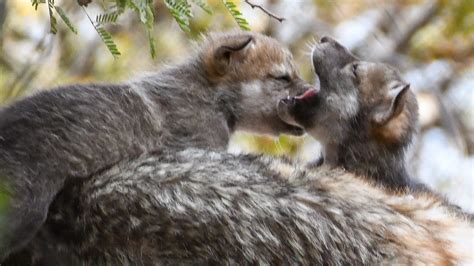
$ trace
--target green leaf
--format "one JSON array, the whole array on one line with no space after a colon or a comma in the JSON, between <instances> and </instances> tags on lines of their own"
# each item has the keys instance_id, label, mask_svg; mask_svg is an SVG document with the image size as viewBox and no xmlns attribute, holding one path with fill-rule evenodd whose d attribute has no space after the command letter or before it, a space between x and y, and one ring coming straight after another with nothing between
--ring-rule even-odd
<instances>
[{"instance_id":1,"label":"green leaf","mask_svg":"<svg viewBox=\"0 0 474 266\"><path fill-rule=\"evenodd\" d=\"M32 5L35 9L36 11L37 9L39 4L41 3L45 3L45 0L31 0Z\"/></svg>"},{"instance_id":2,"label":"green leaf","mask_svg":"<svg viewBox=\"0 0 474 266\"><path fill-rule=\"evenodd\" d=\"M106 31L101 25L97 24L94 25L94 26L99 35L106 46L113 56L116 58L121 55L109 32Z\"/></svg>"},{"instance_id":3,"label":"green leaf","mask_svg":"<svg viewBox=\"0 0 474 266\"><path fill-rule=\"evenodd\" d=\"M109 32L108 32L103 28L101 24L100 24L96 22L95 24L83 6L83 10L91 23L99 35L105 45L114 58L118 58L119 55L120 57L120 53Z\"/></svg>"},{"instance_id":4,"label":"green leaf","mask_svg":"<svg viewBox=\"0 0 474 266\"><path fill-rule=\"evenodd\" d=\"M147 30L147 35L149 44L150 52L151 55L153 59L154 58L156 57L156 42L153 33L153 31L149 30Z\"/></svg>"},{"instance_id":5,"label":"green leaf","mask_svg":"<svg viewBox=\"0 0 474 266\"><path fill-rule=\"evenodd\" d=\"M192 16L191 9L190 11L190 6L187 1L188 0L166 0L164 1L166 6L169 10L171 14L175 19L178 24L182 30L186 32L190 32L191 31L189 25L189 20Z\"/></svg>"},{"instance_id":6,"label":"green leaf","mask_svg":"<svg viewBox=\"0 0 474 266\"><path fill-rule=\"evenodd\" d=\"M156 58L156 42L154 37L154 33L153 29L154 25L153 2L149 0L135 0L129 3L129 7L135 11L139 16L141 22L145 25L150 51L152 58Z\"/></svg>"},{"instance_id":7,"label":"green leaf","mask_svg":"<svg viewBox=\"0 0 474 266\"><path fill-rule=\"evenodd\" d=\"M243 14L239 11L236 5L231 1L226 0L222 0L225 6L230 13L241 29L249 31L251 30L249 25L247 21L242 17Z\"/></svg>"},{"instance_id":8,"label":"green leaf","mask_svg":"<svg viewBox=\"0 0 474 266\"><path fill-rule=\"evenodd\" d=\"M117 9L124 10L125 8L125 7L129 6L130 3L129 2L131 1L127 0L116 0L115 2L117 7L119 8Z\"/></svg>"},{"instance_id":9,"label":"green leaf","mask_svg":"<svg viewBox=\"0 0 474 266\"><path fill-rule=\"evenodd\" d=\"M148 0L136 0L134 1L133 1L135 5L138 10L140 21L145 24L147 23L148 19L147 9L148 5Z\"/></svg>"},{"instance_id":10,"label":"green leaf","mask_svg":"<svg viewBox=\"0 0 474 266\"><path fill-rule=\"evenodd\" d=\"M213 13L210 7L207 3L207 1L201 0L192 0L192 2L198 6L207 13L211 15Z\"/></svg>"},{"instance_id":11,"label":"green leaf","mask_svg":"<svg viewBox=\"0 0 474 266\"><path fill-rule=\"evenodd\" d=\"M56 18L55 18L53 13L54 5L54 0L48 0L48 8L50 20L50 32L54 34L58 33L57 32L57 22Z\"/></svg>"},{"instance_id":12,"label":"green leaf","mask_svg":"<svg viewBox=\"0 0 474 266\"><path fill-rule=\"evenodd\" d=\"M154 37L153 27L154 25L153 2L150 0L125 0L128 7L133 10L137 13L141 22L145 25L150 51L152 58L155 58L156 54L156 43ZM116 1L122 1L118 0Z\"/></svg>"},{"instance_id":13,"label":"green leaf","mask_svg":"<svg viewBox=\"0 0 474 266\"><path fill-rule=\"evenodd\" d=\"M56 11L59 15L63 21L69 28L73 33L77 34L77 30L76 28L71 22L64 11L63 10L63 9L58 6L56 6L54 7Z\"/></svg>"},{"instance_id":14,"label":"green leaf","mask_svg":"<svg viewBox=\"0 0 474 266\"><path fill-rule=\"evenodd\" d=\"M102 25L108 23L116 23L117 20L119 15L119 12L115 11L114 12L106 13L97 15L95 20L96 24Z\"/></svg>"},{"instance_id":15,"label":"green leaf","mask_svg":"<svg viewBox=\"0 0 474 266\"><path fill-rule=\"evenodd\" d=\"M146 14L147 20L146 24L147 34L150 50L150 53L153 59L156 57L156 43L155 41L153 28L154 26L154 16L151 2L147 5Z\"/></svg>"}]
</instances>

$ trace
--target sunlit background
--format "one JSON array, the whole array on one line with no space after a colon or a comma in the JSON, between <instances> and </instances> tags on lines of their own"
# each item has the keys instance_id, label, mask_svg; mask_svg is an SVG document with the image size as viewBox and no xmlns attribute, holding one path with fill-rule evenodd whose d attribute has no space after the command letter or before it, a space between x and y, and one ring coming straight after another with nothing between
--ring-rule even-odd
<instances>
[{"instance_id":1,"label":"sunlit background","mask_svg":"<svg viewBox=\"0 0 474 266\"><path fill-rule=\"evenodd\" d=\"M420 133L411 150L408 162L414 176L446 195L467 210L474 212L474 0L460 0L420 1L416 0L388 1L369 0L351 1L322 0L250 1L265 7L286 20L281 23L257 9L253 9L243 1L234 1L254 31L263 32L276 38L291 49L304 78L310 81L314 79L310 64L308 44L324 35L333 36L360 56L369 60L388 62L398 67L417 93L420 106ZM78 34L74 34L59 20L57 35L51 35L47 5L39 5L36 11L28 0L0 0L0 101L2 105L20 97L61 84L92 82L118 82L129 79L143 71L153 71L163 65L178 61L188 53L192 44L199 40L200 34L209 31L219 31L235 27L235 22L225 9L221 1L213 0L207 1L214 11L211 16L198 8L193 9L194 16L190 23L191 33L183 32L172 17L162 1L154 1L155 26L154 33L157 44L157 58L151 59L145 29L134 13L125 13L119 19L117 24L106 27L111 34L122 55L116 59L108 52L84 12L73 0L54 1L57 5L62 7L78 30ZM309 161L320 157L319 145L309 137L295 138L285 136L275 139L239 133L234 136L229 148L230 152L262 152L274 155L286 155ZM94 0L86 9L91 17L103 12L104 0Z\"/></svg>"}]
</instances>

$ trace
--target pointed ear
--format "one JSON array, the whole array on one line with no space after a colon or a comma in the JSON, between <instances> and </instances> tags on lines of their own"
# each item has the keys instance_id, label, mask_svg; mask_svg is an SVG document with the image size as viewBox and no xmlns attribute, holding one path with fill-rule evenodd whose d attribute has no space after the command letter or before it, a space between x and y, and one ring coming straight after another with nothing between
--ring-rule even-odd
<instances>
[{"instance_id":1,"label":"pointed ear","mask_svg":"<svg viewBox=\"0 0 474 266\"><path fill-rule=\"evenodd\" d=\"M391 89L388 93L388 97L390 98L390 102L387 106L383 106L378 110L374 113L372 121L376 124L382 126L386 124L392 120L392 119L397 117L403 110L406 102L406 97L408 93L410 86L409 84L403 84Z\"/></svg>"},{"instance_id":2,"label":"pointed ear","mask_svg":"<svg viewBox=\"0 0 474 266\"><path fill-rule=\"evenodd\" d=\"M225 74L229 67L231 63L233 58L245 51L248 46L253 42L253 37L250 35L236 35L238 36L233 36L227 39L220 44L217 48L214 53L214 57L216 70L219 74Z\"/></svg>"}]
</instances>

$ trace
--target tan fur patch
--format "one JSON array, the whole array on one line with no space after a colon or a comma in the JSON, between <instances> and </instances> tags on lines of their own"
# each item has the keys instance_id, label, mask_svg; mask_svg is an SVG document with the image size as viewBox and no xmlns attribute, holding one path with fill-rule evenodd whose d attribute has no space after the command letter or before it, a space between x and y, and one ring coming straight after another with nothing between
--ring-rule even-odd
<instances>
[{"instance_id":1,"label":"tan fur patch","mask_svg":"<svg viewBox=\"0 0 474 266\"><path fill-rule=\"evenodd\" d=\"M290 180L291 177L297 170L294 166L283 162L274 160L274 161L271 162L270 168L275 171L280 175Z\"/></svg>"},{"instance_id":2,"label":"tan fur patch","mask_svg":"<svg viewBox=\"0 0 474 266\"><path fill-rule=\"evenodd\" d=\"M408 110L404 109L402 113L392 120L386 124L380 127L374 127L372 132L374 136L378 141L382 143L393 144L399 142L404 135L407 131L409 126L410 120L408 116Z\"/></svg>"},{"instance_id":3,"label":"tan fur patch","mask_svg":"<svg viewBox=\"0 0 474 266\"><path fill-rule=\"evenodd\" d=\"M410 199L405 196L395 197L387 197L385 201L395 210L409 219L420 228L412 228L408 234L396 234L404 244L408 245L410 249L419 252L418 259L422 258L427 259L423 262L435 265L462 265L472 263L474 259L472 252L472 247L474 235L474 231L471 224L450 211L442 202L439 198L431 194L412 194Z\"/></svg>"},{"instance_id":4,"label":"tan fur patch","mask_svg":"<svg viewBox=\"0 0 474 266\"><path fill-rule=\"evenodd\" d=\"M210 79L216 82L224 81L241 82L265 78L271 73L275 66L286 66L286 69L296 69L291 62L291 54L285 49L275 40L266 36L257 33L247 32L232 32L230 33L211 34L204 42L202 52L200 56L204 64ZM228 46L235 42L240 40L238 36L252 36L252 41L247 48L240 51L233 52L230 57L225 70L216 56L216 51L223 46ZM297 75L295 70L288 74Z\"/></svg>"}]
</instances>

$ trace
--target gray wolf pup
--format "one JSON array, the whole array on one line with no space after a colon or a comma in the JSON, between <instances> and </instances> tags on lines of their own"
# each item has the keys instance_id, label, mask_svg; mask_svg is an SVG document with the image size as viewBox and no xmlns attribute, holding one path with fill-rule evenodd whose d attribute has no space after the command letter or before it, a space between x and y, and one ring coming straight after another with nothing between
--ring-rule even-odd
<instances>
[{"instance_id":1,"label":"gray wolf pup","mask_svg":"<svg viewBox=\"0 0 474 266\"><path fill-rule=\"evenodd\" d=\"M303 130L279 120L276 109L278 99L288 94L289 89L303 91L310 87L298 75L290 53L271 38L256 33L233 32L209 35L198 50L186 61L145 77L121 84L97 84L68 86L42 92L14 103L0 110L0 193L10 199L10 205L0 229L0 260L29 241L45 220L50 203L68 181L87 178L127 158L131 158L152 150L177 150L192 147L222 150L226 148L230 133L236 130L248 130L258 133L274 135L280 133L301 134Z\"/></svg>"},{"instance_id":2,"label":"gray wolf pup","mask_svg":"<svg viewBox=\"0 0 474 266\"><path fill-rule=\"evenodd\" d=\"M279 102L279 114L282 119L297 126L304 127L307 132L322 143L325 151L324 162L328 165L334 167L340 167L392 189L420 188L424 189L423 185L417 183L409 177L405 164L405 153L416 131L418 114L417 102L414 94L409 88L409 84L402 80L397 70L386 64L367 62L357 58L338 42L328 37L323 37L319 43L314 45L312 56L313 65L320 81L320 89L309 90L305 94L295 97L289 97ZM294 96L300 92L293 92Z\"/></svg>"}]
</instances>

